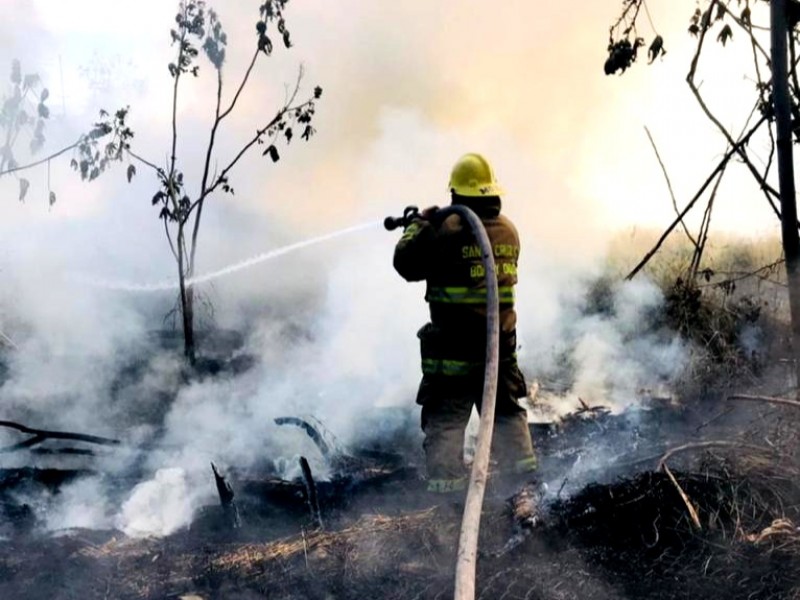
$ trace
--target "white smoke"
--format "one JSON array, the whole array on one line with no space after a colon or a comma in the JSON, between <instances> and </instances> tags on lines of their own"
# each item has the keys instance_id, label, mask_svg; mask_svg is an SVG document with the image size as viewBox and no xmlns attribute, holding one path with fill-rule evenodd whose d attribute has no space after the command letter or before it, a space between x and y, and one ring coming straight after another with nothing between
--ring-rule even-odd
<instances>
[{"instance_id":1,"label":"white smoke","mask_svg":"<svg viewBox=\"0 0 800 600\"><path fill-rule=\"evenodd\" d=\"M535 357L528 366L546 381L537 396L541 412L552 419L580 409L583 404L590 406L604 406L617 413L639 402L643 395L667 393L681 376L689 358L688 346L679 336L659 326L659 316L663 303L661 292L653 283L643 279L614 284L609 304L603 311L586 313L586 307L579 303L563 306L564 317L558 321L559 329L548 332L555 337L548 339L538 335L537 344L544 348L534 356L547 355L549 359L537 364ZM556 378L555 385L546 383L547 378Z\"/></svg>"},{"instance_id":2,"label":"white smoke","mask_svg":"<svg viewBox=\"0 0 800 600\"><path fill-rule=\"evenodd\" d=\"M87 528L111 528L114 523L113 517L116 507L108 500L106 484L98 477L90 477L78 480L61 488L57 498L51 498L47 509L44 513L44 522L47 529L54 531Z\"/></svg>"},{"instance_id":3,"label":"white smoke","mask_svg":"<svg viewBox=\"0 0 800 600\"><path fill-rule=\"evenodd\" d=\"M246 333L244 352L256 355L256 365L245 373L183 382L179 346L161 348L147 332L164 328L164 315L174 307L175 295L169 291L143 297L89 285L100 280L132 282L135 286L175 276L165 239L149 201L157 182L142 169L130 186L117 171L90 185L80 184L64 162L33 173L29 204L16 203L17 181L0 180L4 217L0 225L0 327L18 349L2 353L8 372L0 386L1 418L16 418L34 426L109 435L133 446L148 445L145 480L121 503L96 479L66 487L46 524L51 528L115 525L131 535L165 535L188 525L199 504L215 501L209 462L246 469L272 459L285 475L296 475L297 454L307 455L316 474L325 475L323 462L302 431L274 426L273 417L309 413L317 416L346 443L367 436L365 415L375 407L400 407L412 412L420 374L416 331L427 319L423 284L406 284L393 271L390 258L397 234L366 230L283 255L279 248L402 210L406 204L446 204L445 179L452 162L465 151L482 150L493 160L508 192L503 209L519 226L523 247L518 304L521 365L531 377L558 375L567 360L572 373L561 399L625 405L639 387L671 379L684 359L680 342L644 332L647 316L661 301L653 285L637 282L618 287L610 314L583 314L586 279L597 273L608 232L594 221L603 209L565 183L567 177L553 171L553 147L566 142L554 123L541 138L529 123L519 135L520 115L495 120L493 108L475 120L468 109L486 100L459 107L461 119L448 120L454 90L437 88L436 100L419 107L402 98L378 95L385 85L363 85L371 91L353 98L353 80L339 81L325 70L328 81L318 116L319 135L307 145L294 145L275 168L258 159L244 160L235 174L236 197L214 198L206 210L199 255L200 272L226 272L229 264L248 264L248 268L197 289L214 304L214 324ZM71 142L95 116L96 107L130 104L138 149L158 162L164 158L169 98L167 17L159 44L149 44L131 88L114 76L108 84L85 88L67 63L63 119L49 124L48 143ZM181 155L195 159L206 140L210 92L203 78L180 99ZM330 70L344 66L356 81L367 83L374 67L357 44L342 50L361 57L349 62L313 38ZM256 93L242 100L246 116L260 115L266 102L284 89L259 81ZM234 118L221 143L221 156L235 147L234 138L251 132L251 121ZM115 475L127 471L138 454L121 453L119 459L94 465ZM422 68L414 89L425 93L439 76ZM307 11L295 38L299 48L312 41L300 35L314 23ZM44 206L49 177L60 198L51 211ZM277 63L278 80L295 71L298 58ZM246 58L232 53L228 73L240 72ZM434 23L416 19L420 27L438 34ZM417 51L409 62L424 65L427 56ZM199 304L201 322L212 321L209 311ZM275 260L256 264L248 259L264 254ZM220 6L222 20L240 9ZM392 58L392 73L410 71ZM89 48L81 48L77 61L93 56ZM194 159L185 167L189 179L197 169ZM70 279L68 273L87 274L90 281ZM360 6L370 19L373 2ZM312 82L316 72L312 61L307 71Z\"/></svg>"},{"instance_id":4,"label":"white smoke","mask_svg":"<svg viewBox=\"0 0 800 600\"><path fill-rule=\"evenodd\" d=\"M157 471L153 479L139 484L133 489L130 496L124 503L119 514L115 520L115 526L131 537L166 536L188 526L196 508L193 504L186 473L181 468L165 468Z\"/></svg>"}]
</instances>

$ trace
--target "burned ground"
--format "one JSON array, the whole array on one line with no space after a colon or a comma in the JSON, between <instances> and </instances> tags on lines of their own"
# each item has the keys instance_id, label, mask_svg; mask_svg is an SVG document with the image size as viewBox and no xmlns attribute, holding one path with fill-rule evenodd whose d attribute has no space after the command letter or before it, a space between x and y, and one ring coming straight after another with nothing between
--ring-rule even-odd
<instances>
[{"instance_id":1,"label":"burned ground","mask_svg":"<svg viewBox=\"0 0 800 600\"><path fill-rule=\"evenodd\" d=\"M129 540L117 533L79 532L49 540L19 539L5 544L0 555L0 591L5 598L166 598L192 594L205 598L432 598L449 596L458 521L451 507L439 506L401 513L397 511L337 519L326 532L303 532L266 542L269 532L261 532L262 541L207 539L199 532L189 531L158 540ZM664 475L648 473L610 486L593 485L569 500L555 503L548 515L548 522L510 552L498 556L513 530L506 509L492 505L485 512L478 589L481 598L791 598L798 583L799 557L791 551L735 538L723 528L734 526L728 515L715 514L716 529L694 532L678 496ZM679 475L679 479L701 508L704 523L709 523L724 492L721 480Z\"/></svg>"},{"instance_id":2,"label":"burned ground","mask_svg":"<svg viewBox=\"0 0 800 600\"><path fill-rule=\"evenodd\" d=\"M796 461L777 447L783 436L791 435L792 409L756 405L736 406L712 398L690 409L656 400L644 409L617 415L581 409L555 426L534 428L543 462L539 477L551 486L541 506L541 524L532 530L518 527L506 501L513 489L491 488L484 512L478 578L478 597L514 599L718 598L795 599L800 591L800 544ZM0 546L0 598L154 599L186 597L247 599L254 598L445 598L452 594L452 576L460 513L456 502L433 502L423 493L415 467L375 447L337 458L339 475L316 483L324 529L318 529L308 513L308 483L233 472L227 477L235 492L242 525L234 530L224 508L211 505L200 511L191 527L161 539L132 539L117 531L68 531L56 536L39 533L21 507L5 501L3 519L15 523ZM696 439L698 431L721 444L678 451L668 461L678 486L658 464L666 450ZM6 488L35 480L58 489L54 473L4 471ZM586 457L597 453L605 458L602 470L592 471ZM696 511L700 526L695 525L679 487Z\"/></svg>"}]
</instances>

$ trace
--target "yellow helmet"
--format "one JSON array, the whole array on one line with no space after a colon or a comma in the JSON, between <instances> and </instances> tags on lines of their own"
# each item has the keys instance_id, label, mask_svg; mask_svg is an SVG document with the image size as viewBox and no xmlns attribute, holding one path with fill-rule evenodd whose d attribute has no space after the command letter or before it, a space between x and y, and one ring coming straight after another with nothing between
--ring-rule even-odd
<instances>
[{"instance_id":1,"label":"yellow helmet","mask_svg":"<svg viewBox=\"0 0 800 600\"><path fill-rule=\"evenodd\" d=\"M471 197L498 196L504 193L496 180L494 172L489 162L482 155L475 153L464 154L457 162L452 169L449 185L450 191L460 196Z\"/></svg>"}]
</instances>

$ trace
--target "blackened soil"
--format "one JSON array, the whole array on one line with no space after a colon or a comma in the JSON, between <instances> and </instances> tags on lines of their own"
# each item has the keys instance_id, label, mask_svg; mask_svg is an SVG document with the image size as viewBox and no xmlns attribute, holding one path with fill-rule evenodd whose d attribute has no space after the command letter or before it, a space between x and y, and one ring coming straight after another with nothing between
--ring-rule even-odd
<instances>
[{"instance_id":1,"label":"blackened soil","mask_svg":"<svg viewBox=\"0 0 800 600\"><path fill-rule=\"evenodd\" d=\"M0 543L0 598L29 599L160 599L192 594L205 599L247 600L264 597L282 599L446 598L452 596L452 576L459 521L458 504L442 503L432 507L378 514L332 516L325 532L303 531L296 524L259 531L254 523L246 533L204 535L200 525L162 540L130 540L118 533L78 532L57 539L17 538ZM501 552L515 530L506 506L491 499L484 512L476 597L487 599L649 599L708 598L773 600L795 598L800 590L800 554L776 544L756 545L743 536L770 521L772 514L757 514L756 491L712 474L674 474L697 508L703 529L693 526L675 487L663 473L649 472L608 485L590 485L569 499L554 502L545 513L545 523L512 551Z\"/></svg>"}]
</instances>

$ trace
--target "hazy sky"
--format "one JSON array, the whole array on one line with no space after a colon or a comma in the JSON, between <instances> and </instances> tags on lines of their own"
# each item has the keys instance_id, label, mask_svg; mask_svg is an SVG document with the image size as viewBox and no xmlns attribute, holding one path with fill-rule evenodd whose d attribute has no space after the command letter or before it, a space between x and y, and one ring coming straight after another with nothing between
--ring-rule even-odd
<instances>
[{"instance_id":1,"label":"hazy sky","mask_svg":"<svg viewBox=\"0 0 800 600\"><path fill-rule=\"evenodd\" d=\"M621 0L597 0L575 4L555 2L451 0L392 2L385 0L293 0L286 11L295 46L263 62L237 113L221 136L220 164L249 132L273 113L301 63L305 66L307 90L319 83L325 91L317 116L318 136L309 144L294 143L277 167L255 156L234 173L236 210L270 213L311 233L381 216L395 205L446 203L445 185L451 163L464 151L486 152L507 189L507 211L542 240L568 245L606 237L612 230L633 225L662 226L673 214L664 181L643 129L650 127L671 175L681 205L692 195L726 147L700 112L684 81L694 43L686 30L695 3L655 0L649 2L654 22L666 39L668 57L648 67L643 59L624 77L606 77L603 72L608 26L618 14ZM140 0L134 4L115 0L3 0L5 18L0 27L0 63L20 56L26 70L40 71L50 88L54 118L49 125L50 148L84 130L98 108L130 104L137 148L157 163L166 160L171 79L165 65L174 57L168 35L177 3L164 0ZM125 184L122 169L98 184L82 185L61 164L52 170L61 198L53 212L46 213L42 205L10 208L8 219L60 215L80 216L106 211L115 198L130 199L128 221L152 222L147 201L155 183L142 176L132 187ZM749 48L738 35L724 52L711 35L707 62L700 66L704 89L728 126L742 127L751 95ZM775 220L761 195L740 170L723 185L715 227L744 233L776 231ZM212 68L203 62L204 77L184 87L180 101L183 167L189 175L196 173L212 109ZM229 95L253 46L258 1L237 0L216 6L231 40L225 74ZM2 194L16 194L16 182L0 182ZM648 43L653 34L641 20Z\"/></svg>"}]
</instances>

